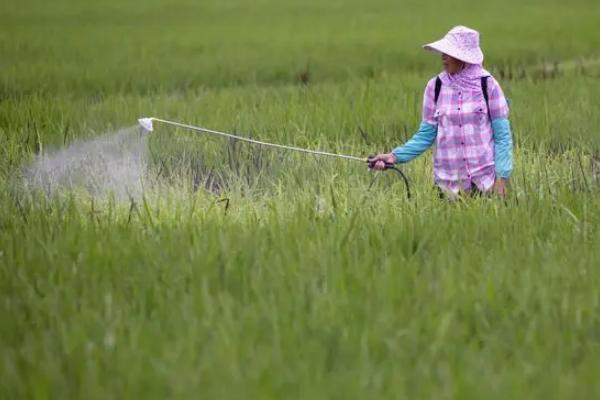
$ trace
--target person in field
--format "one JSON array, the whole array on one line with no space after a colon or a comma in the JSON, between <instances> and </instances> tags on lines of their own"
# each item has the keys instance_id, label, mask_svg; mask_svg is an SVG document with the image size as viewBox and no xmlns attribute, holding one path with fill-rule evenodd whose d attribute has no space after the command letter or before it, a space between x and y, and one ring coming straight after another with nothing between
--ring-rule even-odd
<instances>
[{"instance_id":1,"label":"person in field","mask_svg":"<svg viewBox=\"0 0 600 400\"><path fill-rule=\"evenodd\" d=\"M441 40L422 46L427 49L441 54L444 71L430 80L425 88L422 113L422 121L418 130L410 140L388 153L375 156L374 169L384 169L386 163L407 163L424 152L435 142L434 161L434 180L441 193L454 198L459 192L474 193L488 193L493 191L501 195L505 195L507 183L512 173L512 135L508 118L509 110L507 101L499 84L482 65L484 56L479 44L479 32L461 25L451 29Z\"/></svg>"}]
</instances>

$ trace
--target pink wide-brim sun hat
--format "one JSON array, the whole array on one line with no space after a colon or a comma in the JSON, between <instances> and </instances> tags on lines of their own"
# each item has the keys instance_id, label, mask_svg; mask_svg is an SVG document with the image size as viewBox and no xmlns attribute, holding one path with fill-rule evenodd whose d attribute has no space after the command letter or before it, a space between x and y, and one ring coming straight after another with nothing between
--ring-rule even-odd
<instances>
[{"instance_id":1,"label":"pink wide-brim sun hat","mask_svg":"<svg viewBox=\"0 0 600 400\"><path fill-rule=\"evenodd\" d=\"M441 39L423 46L424 49L448 55L464 62L471 64L483 64L484 56L479 43L479 32L470 28L463 26L457 26L453 28Z\"/></svg>"}]
</instances>

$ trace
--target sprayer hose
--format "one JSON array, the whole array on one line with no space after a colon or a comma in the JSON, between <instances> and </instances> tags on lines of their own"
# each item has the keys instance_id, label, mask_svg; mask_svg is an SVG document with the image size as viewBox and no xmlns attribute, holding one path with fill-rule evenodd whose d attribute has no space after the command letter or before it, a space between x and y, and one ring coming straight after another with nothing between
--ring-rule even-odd
<instances>
[{"instance_id":1,"label":"sprayer hose","mask_svg":"<svg viewBox=\"0 0 600 400\"><path fill-rule=\"evenodd\" d=\"M228 133L205 128L177 122L153 117L152 120L166 124L194 131L202 132L229 138L245 142L263 146L316 155L332 157L350 160L354 161L367 162L370 169L373 169L373 161L369 158L363 158L350 155L340 154L308 149L292 146L283 145L274 143L265 142L249 138ZM407 198L410 199L411 197L410 187L408 179L404 173L392 164L386 164L385 170L392 170L396 172L405 185Z\"/></svg>"}]
</instances>

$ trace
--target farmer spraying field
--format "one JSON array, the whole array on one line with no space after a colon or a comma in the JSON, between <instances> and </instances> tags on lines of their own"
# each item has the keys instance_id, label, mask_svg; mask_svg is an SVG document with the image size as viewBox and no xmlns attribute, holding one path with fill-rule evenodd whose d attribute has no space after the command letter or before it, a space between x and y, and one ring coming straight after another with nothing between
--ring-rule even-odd
<instances>
[{"instance_id":1,"label":"farmer spraying field","mask_svg":"<svg viewBox=\"0 0 600 400\"><path fill-rule=\"evenodd\" d=\"M600 0L513 0L474 2L271 0L86 1L62 0L52 2L5 0L0 10L0 136L0 399L39 398L137 398L296 399L484 398L533 399L600 399L600 250L600 35ZM461 27L428 48L440 54L424 53L420 45L442 38L457 20L470 21L483 37L484 65L477 32ZM510 98L511 137L505 92ZM510 175L513 140L516 167Z\"/></svg>"},{"instance_id":2,"label":"farmer spraying field","mask_svg":"<svg viewBox=\"0 0 600 400\"><path fill-rule=\"evenodd\" d=\"M512 171L512 140L508 114L508 103L499 84L482 65L484 57L479 44L479 32L463 26L457 26L449 31L444 38L423 47L428 50L441 53L444 71L430 80L425 88L421 123L419 129L410 140L388 153L377 155L374 159L374 169L383 169L391 163L407 163L424 152L435 143L434 166L434 180L441 193L453 198L458 192L477 193L487 193L493 191L504 196L506 192L506 185Z\"/></svg>"},{"instance_id":3,"label":"farmer spraying field","mask_svg":"<svg viewBox=\"0 0 600 400\"><path fill-rule=\"evenodd\" d=\"M425 90L421 124L419 129L409 141L391 152L366 158L261 141L233 134L154 117L138 118L139 125L148 133L154 130L154 121L181 128L215 135L266 147L362 162L367 161L369 168L377 170L395 170L406 184L407 197L411 198L408 179L401 170L393 166L397 163L406 163L423 153L435 142L434 172L435 182L442 196L453 198L461 192L476 194L488 193L493 191L500 195L506 194L506 184L512 172L512 140L508 114L508 103L499 84L482 65L484 56L479 46L479 32L461 25L451 29L443 39L424 46L424 48L442 54L444 71L429 81Z\"/></svg>"}]
</instances>

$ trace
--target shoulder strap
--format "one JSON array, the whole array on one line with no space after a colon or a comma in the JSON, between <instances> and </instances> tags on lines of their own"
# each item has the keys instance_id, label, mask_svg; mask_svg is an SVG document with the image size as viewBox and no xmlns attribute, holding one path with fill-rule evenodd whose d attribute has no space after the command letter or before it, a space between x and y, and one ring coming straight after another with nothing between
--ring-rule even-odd
<instances>
[{"instance_id":1,"label":"shoulder strap","mask_svg":"<svg viewBox=\"0 0 600 400\"><path fill-rule=\"evenodd\" d=\"M436 78L435 86L434 99L434 103L437 104L441 90L442 82L438 75Z\"/></svg>"},{"instance_id":2,"label":"shoulder strap","mask_svg":"<svg viewBox=\"0 0 600 400\"><path fill-rule=\"evenodd\" d=\"M489 76L483 76L485 77L481 77L481 85L484 98L486 103L488 114L491 122L491 115L489 105L489 98L487 85Z\"/></svg>"}]
</instances>

